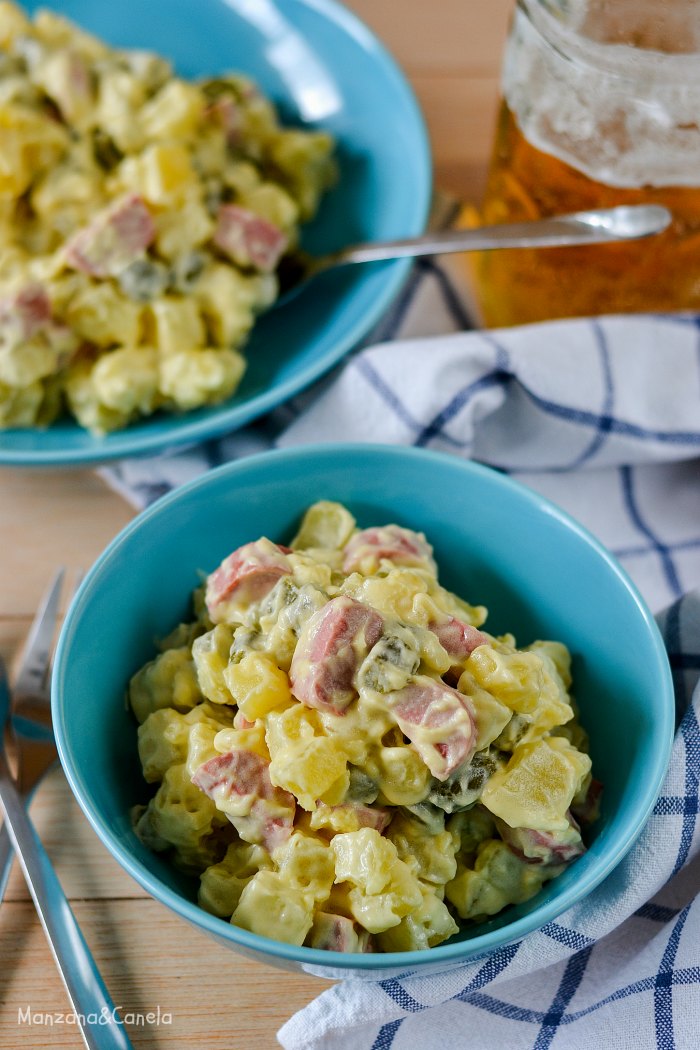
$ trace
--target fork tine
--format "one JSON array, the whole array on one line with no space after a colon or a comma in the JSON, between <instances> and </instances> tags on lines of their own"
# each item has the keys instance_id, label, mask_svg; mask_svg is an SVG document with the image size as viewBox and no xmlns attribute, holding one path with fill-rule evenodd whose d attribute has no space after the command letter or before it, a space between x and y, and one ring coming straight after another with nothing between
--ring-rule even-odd
<instances>
[{"instance_id":1,"label":"fork tine","mask_svg":"<svg viewBox=\"0 0 700 1050\"><path fill-rule=\"evenodd\" d=\"M15 683L14 692L15 700L23 696L41 696L45 691L47 674L50 663L53 638L58 616L60 597L65 570L62 566L56 571L55 575L42 599L29 631L23 652Z\"/></svg>"}]
</instances>

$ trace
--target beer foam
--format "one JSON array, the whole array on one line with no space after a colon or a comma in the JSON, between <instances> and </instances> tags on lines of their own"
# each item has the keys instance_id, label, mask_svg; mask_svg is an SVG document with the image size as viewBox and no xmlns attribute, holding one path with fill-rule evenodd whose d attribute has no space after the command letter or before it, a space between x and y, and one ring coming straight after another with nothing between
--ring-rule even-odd
<instances>
[{"instance_id":1,"label":"beer foam","mask_svg":"<svg viewBox=\"0 0 700 1050\"><path fill-rule=\"evenodd\" d=\"M623 188L674 186L697 186L700 182L700 82L697 55L669 55L592 41L558 28L556 46L543 38L523 11L517 9L504 61L503 94L525 137L535 148L554 156L596 181Z\"/></svg>"}]
</instances>

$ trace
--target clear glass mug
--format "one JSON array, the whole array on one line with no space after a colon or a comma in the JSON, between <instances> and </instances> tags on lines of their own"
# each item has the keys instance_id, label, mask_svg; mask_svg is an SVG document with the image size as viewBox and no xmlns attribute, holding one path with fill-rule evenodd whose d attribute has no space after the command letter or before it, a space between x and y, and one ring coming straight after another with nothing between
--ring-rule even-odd
<instances>
[{"instance_id":1,"label":"clear glass mug","mask_svg":"<svg viewBox=\"0 0 700 1050\"><path fill-rule=\"evenodd\" d=\"M518 0L505 53L501 105L492 160L479 221L488 225L592 208L644 202L665 203L675 218L667 233L624 244L559 249L507 250L480 254L470 260L480 321L488 326L504 326L560 317L619 312L700 309L700 3L695 0Z\"/></svg>"}]
</instances>

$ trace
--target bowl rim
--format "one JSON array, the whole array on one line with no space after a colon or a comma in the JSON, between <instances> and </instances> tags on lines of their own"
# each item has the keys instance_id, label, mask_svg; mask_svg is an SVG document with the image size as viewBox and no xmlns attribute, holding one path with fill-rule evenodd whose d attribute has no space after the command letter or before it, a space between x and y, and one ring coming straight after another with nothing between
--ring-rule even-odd
<instances>
[{"instance_id":1,"label":"bowl rim","mask_svg":"<svg viewBox=\"0 0 700 1050\"><path fill-rule=\"evenodd\" d=\"M120 864L148 893L195 926L246 951L302 964L306 969L376 971L379 981L387 970L418 971L474 961L537 930L565 912L596 888L623 859L643 830L661 790L670 759L674 735L675 705L670 664L659 628L635 584L613 556L592 533L554 503L514 479L483 464L423 448L348 442L335 445L313 444L263 452L229 462L204 473L164 495L139 514L117 534L87 572L67 612L56 649L52 679L52 716L59 757L74 796L103 844ZM264 471L269 464L322 459L338 460L359 454L390 461L407 458L439 469L448 465L466 475L480 477L519 496L534 509L556 519L598 555L631 598L649 634L656 671L665 688L656 710L656 745L643 788L637 794L639 806L635 819L629 822L619 840L603 859L596 858L584 875L555 898L542 903L534 911L503 926L465 941L444 944L425 950L361 954L334 952L289 944L247 931L209 913L170 888L125 850L93 802L72 754L65 721L64 680L72 638L79 620L81 608L104 568L117 556L122 545L145 524L167 512L177 501L228 477Z\"/></svg>"},{"instance_id":2,"label":"bowl rim","mask_svg":"<svg viewBox=\"0 0 700 1050\"><path fill-rule=\"evenodd\" d=\"M3 445L3 435L25 434L24 428L0 429L0 465L24 467L70 467L107 463L124 457L141 456L167 451L237 430L306 389L335 365L369 333L400 292L409 275L414 260L407 258L373 265L382 267L384 284L369 306L356 313L354 321L348 320L345 333L320 356L316 356L297 374L237 405L210 406L216 414L197 420L188 420L188 414L165 416L152 433L138 436L129 426L102 439L94 438L95 444L83 448L67 449L63 448L19 449ZM419 148L410 160L418 188L413 198L411 211L405 217L405 230L402 236L417 236L424 230L429 218L433 185L431 144L424 116L415 92L395 57L362 19L337 0L296 0L338 26L365 51L374 55L392 83L396 85L404 96L406 113L410 115L414 135ZM137 424L146 427L153 417L146 417ZM42 432L51 435L51 426ZM100 440L105 440L104 448L99 447ZM358 295L359 287L352 292Z\"/></svg>"}]
</instances>

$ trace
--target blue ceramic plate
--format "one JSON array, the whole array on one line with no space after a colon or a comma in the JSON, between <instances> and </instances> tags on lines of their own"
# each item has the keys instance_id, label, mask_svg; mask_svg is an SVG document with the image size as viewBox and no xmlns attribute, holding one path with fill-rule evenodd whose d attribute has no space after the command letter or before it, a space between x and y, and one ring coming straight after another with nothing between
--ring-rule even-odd
<instances>
[{"instance_id":1,"label":"blue ceramic plate","mask_svg":"<svg viewBox=\"0 0 700 1050\"><path fill-rule=\"evenodd\" d=\"M114 45L153 49L173 60L178 73L189 78L237 69L254 77L264 92L278 103L287 122L326 129L337 139L341 173L336 187L328 194L315 221L304 230L304 247L319 254L356 241L388 239L418 234L425 228L431 188L431 159L423 121L412 92L390 55L360 21L334 0L122 0L111 3L88 0L47 0L25 5L31 10L42 5L59 11ZM408 259L328 273L290 302L260 319L245 352L250 365L237 394L224 404L178 417L162 414L104 438L94 438L74 423L63 420L45 431L0 431L0 463L19 465L76 465L147 453L213 437L242 426L301 390L334 364L371 329L399 289L408 272Z\"/></svg>"},{"instance_id":2,"label":"blue ceramic plate","mask_svg":"<svg viewBox=\"0 0 700 1050\"><path fill-rule=\"evenodd\" d=\"M378 979L407 970L445 969L512 942L555 918L598 886L627 852L644 825L662 784L672 741L674 710L670 668L656 624L625 573L593 538L558 508L494 471L452 457L416 449L343 445L294 449L247 458L211 472L167 496L136 518L113 542L89 572L67 616L56 655L53 685L53 717L60 757L74 793L101 840L120 863L149 893L224 945L267 962L308 969L330 977L354 976ZM357 955L334 953L284 944L240 929L196 907L196 880L186 878L141 844L130 827L129 809L149 797L137 756L135 721L123 702L128 678L155 653L154 639L165 636L188 612L190 591L234 548L263 534L282 543L291 538L307 505L323 497L346 502L362 526L393 522L424 531L434 546L442 582L467 599L488 606L487 628L497 634L511 630L523 646L540 637L562 640L572 651L576 698L590 739L594 775L604 783L601 817L590 828L587 852L527 903L518 905L428 951Z\"/></svg>"}]
</instances>

